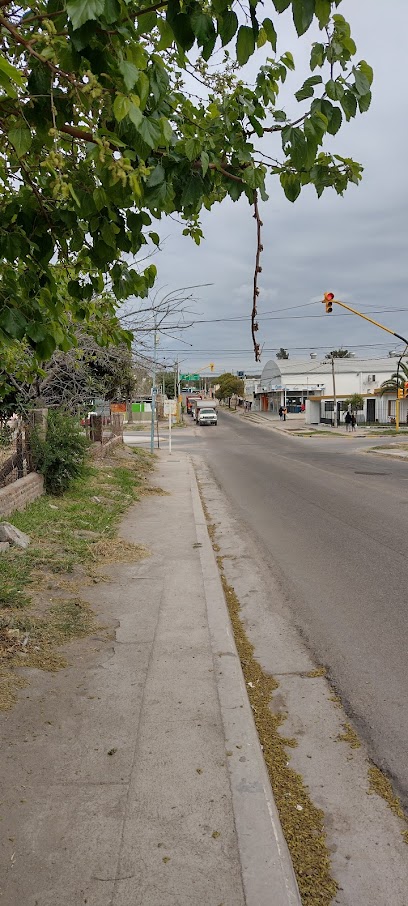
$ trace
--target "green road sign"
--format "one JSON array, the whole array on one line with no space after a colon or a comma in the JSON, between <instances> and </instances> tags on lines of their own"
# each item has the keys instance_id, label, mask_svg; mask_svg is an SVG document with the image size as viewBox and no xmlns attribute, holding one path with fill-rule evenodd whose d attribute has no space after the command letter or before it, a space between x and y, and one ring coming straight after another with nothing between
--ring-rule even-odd
<instances>
[{"instance_id":1,"label":"green road sign","mask_svg":"<svg viewBox=\"0 0 408 906\"><path fill-rule=\"evenodd\" d=\"M200 375L198 374L180 374L180 380L185 381L199 381L200 379Z\"/></svg>"}]
</instances>

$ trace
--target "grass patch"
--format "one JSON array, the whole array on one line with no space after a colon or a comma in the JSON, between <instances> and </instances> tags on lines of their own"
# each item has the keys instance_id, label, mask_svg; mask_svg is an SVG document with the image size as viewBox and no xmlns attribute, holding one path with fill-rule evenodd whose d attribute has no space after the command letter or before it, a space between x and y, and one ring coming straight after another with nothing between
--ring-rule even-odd
<instances>
[{"instance_id":1,"label":"grass patch","mask_svg":"<svg viewBox=\"0 0 408 906\"><path fill-rule=\"evenodd\" d=\"M329 906L339 887L332 876L324 828L324 812L314 805L299 773L288 765L287 747L293 747L296 742L281 735L280 728L285 718L282 714L274 714L270 706L272 695L279 685L273 676L264 673L254 654L254 646L248 640L240 615L240 605L234 590L227 582L225 575L221 570L221 579L234 631L234 635L246 683L249 698L281 822L283 831L291 856L303 904L307 906Z\"/></svg>"},{"instance_id":2,"label":"grass patch","mask_svg":"<svg viewBox=\"0 0 408 906\"><path fill-rule=\"evenodd\" d=\"M331 874L331 866L324 828L324 812L314 805L299 773L289 766L287 748L296 746L296 741L281 735L280 728L286 717L281 713L276 715L271 708L272 695L280 685L273 676L265 673L254 656L254 647L248 639L240 615L240 604L234 589L229 584L223 570L223 557L217 556L217 562L233 629L235 641L240 659L250 703L284 834L291 856L302 900L303 906L330 906L339 886ZM216 525L210 522L208 510L200 492L202 504L207 523L207 527L214 549L219 550L215 540ZM311 676L322 676L327 670L322 667L310 672Z\"/></svg>"},{"instance_id":3,"label":"grass patch","mask_svg":"<svg viewBox=\"0 0 408 906\"><path fill-rule=\"evenodd\" d=\"M357 734L349 723L345 722L343 726L344 731L342 734L338 734L337 740L347 742L351 748L360 748L361 744Z\"/></svg>"},{"instance_id":4,"label":"grass patch","mask_svg":"<svg viewBox=\"0 0 408 906\"><path fill-rule=\"evenodd\" d=\"M131 451L118 447L108 459L87 468L64 496L55 498L45 494L21 512L13 512L7 520L31 537L31 545L25 550L11 548L0 556L0 709L9 709L15 701L21 678L15 672L15 668L23 666L54 670L66 665L66 658L55 649L71 640L83 637L96 628L95 618L91 610L79 597L81 586L99 579L94 568L101 563L134 562L149 554L145 548L121 540L115 535L118 521L129 505L138 500L148 486L147 477L153 465L153 458L143 450ZM49 600L50 588L55 596Z\"/></svg>"}]
</instances>

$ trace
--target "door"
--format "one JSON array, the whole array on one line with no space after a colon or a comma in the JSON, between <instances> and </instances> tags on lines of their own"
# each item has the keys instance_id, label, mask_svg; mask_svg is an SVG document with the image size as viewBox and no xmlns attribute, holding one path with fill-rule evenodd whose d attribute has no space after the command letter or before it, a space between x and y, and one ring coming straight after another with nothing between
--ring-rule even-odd
<instances>
[{"instance_id":1,"label":"door","mask_svg":"<svg viewBox=\"0 0 408 906\"><path fill-rule=\"evenodd\" d=\"M367 423L375 423L375 399L367 399L367 403L366 418Z\"/></svg>"}]
</instances>

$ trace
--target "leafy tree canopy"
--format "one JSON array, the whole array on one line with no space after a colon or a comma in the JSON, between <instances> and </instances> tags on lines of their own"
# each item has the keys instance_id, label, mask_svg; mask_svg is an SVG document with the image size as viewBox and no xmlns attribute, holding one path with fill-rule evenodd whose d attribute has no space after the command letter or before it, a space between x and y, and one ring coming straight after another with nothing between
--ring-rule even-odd
<instances>
[{"instance_id":1,"label":"leafy tree canopy","mask_svg":"<svg viewBox=\"0 0 408 906\"><path fill-rule=\"evenodd\" d=\"M328 360L332 359L333 358L350 358L351 356L351 352L346 349L340 348L331 351L324 357Z\"/></svg>"},{"instance_id":2,"label":"leafy tree canopy","mask_svg":"<svg viewBox=\"0 0 408 906\"><path fill-rule=\"evenodd\" d=\"M244 390L244 381L241 379L230 373L223 373L218 377L217 382L219 386L214 395L220 400L227 399L235 395L239 396L243 396Z\"/></svg>"},{"instance_id":3,"label":"leafy tree canopy","mask_svg":"<svg viewBox=\"0 0 408 906\"><path fill-rule=\"evenodd\" d=\"M346 399L342 402L342 407L343 411L351 410L352 411L363 410L364 406L364 400L361 395L356 393L352 395Z\"/></svg>"},{"instance_id":4,"label":"leafy tree canopy","mask_svg":"<svg viewBox=\"0 0 408 906\"><path fill-rule=\"evenodd\" d=\"M356 48L347 22L337 11L341 0L223 0L158 0L34 0L29 4L0 0L0 116L0 343L24 338L43 360L73 342L76 325L113 312L103 290L109 290L117 302L134 295L145 297L155 280L156 266L136 267L134 262L146 243L160 243L152 221L176 212L185 220L185 233L200 242L199 212L228 196L235 201L244 194L256 212L258 237L252 323L255 352L257 282L261 244L257 192L264 200L266 173L276 174L288 200L295 201L304 185L313 184L319 196L328 186L340 193L361 178L361 167L351 159L322 149L324 139L337 134L342 122L369 108L373 72L365 61L354 62ZM303 35L316 20L321 31L321 40L311 44L310 75L295 93L302 107L293 119L279 106L279 90L294 62L291 53L276 54L278 15L290 7L297 35ZM249 87L240 77L239 69L263 46L262 61ZM56 261L67 270L66 289L55 276ZM204 99L195 97L194 78L205 84ZM219 68L219 48L224 48L224 67ZM215 51L217 68L208 62Z\"/></svg>"},{"instance_id":5,"label":"leafy tree canopy","mask_svg":"<svg viewBox=\"0 0 408 906\"><path fill-rule=\"evenodd\" d=\"M408 361L405 362L401 361L399 366L398 373L394 372L389 379L388 379L381 384L381 395L388 392L392 392L396 393L398 389L404 389L406 380L408 382Z\"/></svg>"}]
</instances>

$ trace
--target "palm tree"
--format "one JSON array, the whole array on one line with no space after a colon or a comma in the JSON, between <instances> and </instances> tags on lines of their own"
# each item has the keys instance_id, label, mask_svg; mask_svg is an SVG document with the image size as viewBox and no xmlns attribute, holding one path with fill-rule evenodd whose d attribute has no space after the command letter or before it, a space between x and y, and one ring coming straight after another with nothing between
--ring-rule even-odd
<instances>
[{"instance_id":1,"label":"palm tree","mask_svg":"<svg viewBox=\"0 0 408 906\"><path fill-rule=\"evenodd\" d=\"M398 382L397 379L397 372L393 373L390 378L385 381L381 384L381 395L388 393L397 393L397 389L404 389L405 382L408 381L408 364L401 361L398 373Z\"/></svg>"}]
</instances>

